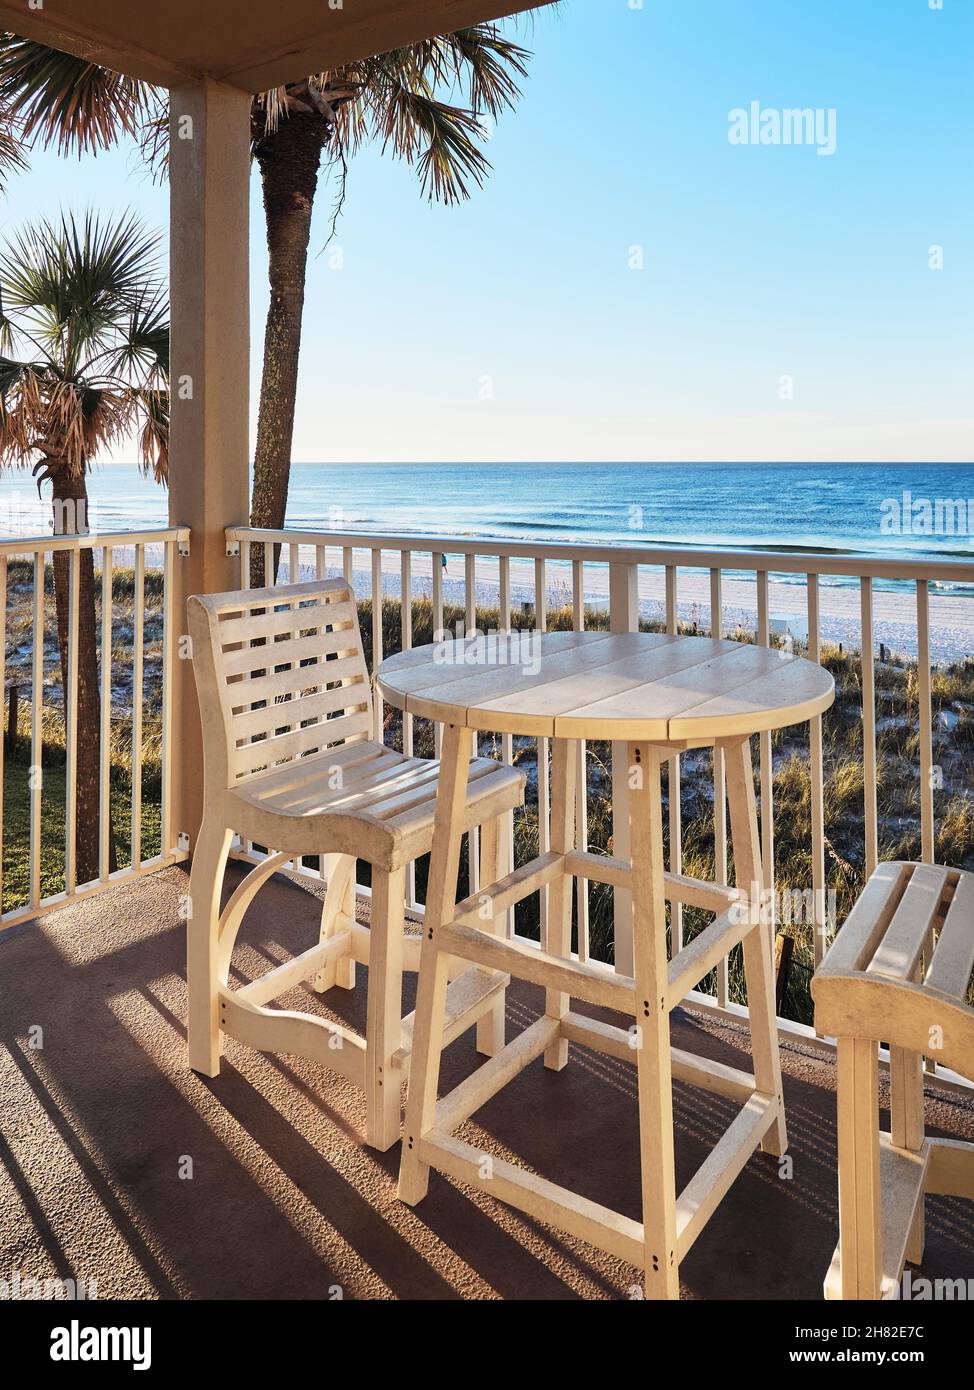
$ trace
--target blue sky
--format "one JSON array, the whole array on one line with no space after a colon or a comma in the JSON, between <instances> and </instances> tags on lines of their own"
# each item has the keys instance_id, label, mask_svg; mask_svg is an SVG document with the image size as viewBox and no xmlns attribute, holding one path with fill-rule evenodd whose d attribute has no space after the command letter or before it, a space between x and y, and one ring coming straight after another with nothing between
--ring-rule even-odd
<instances>
[{"instance_id":1,"label":"blue sky","mask_svg":"<svg viewBox=\"0 0 974 1390\"><path fill-rule=\"evenodd\" d=\"M467 205L451 210L424 203L414 173L371 149L353 159L339 236L343 268L333 269L325 249L333 191L323 182L314 230L294 452L296 461L813 459L970 460L974 435L974 187L972 183L974 7L970 0L830 0L642 0L565 0L517 30L535 55L519 109L502 120L489 146L494 173ZM167 223L167 191L153 186L131 150L80 163L40 154L0 206L0 232L61 206L134 207L161 230ZM809 146L731 145L727 116L754 101L767 108L835 108L836 150L829 158ZM252 219L254 408L266 297L262 214L255 174ZM929 247L943 247L943 270L930 270ZM635 247L642 248L643 270L629 268Z\"/></svg>"}]
</instances>

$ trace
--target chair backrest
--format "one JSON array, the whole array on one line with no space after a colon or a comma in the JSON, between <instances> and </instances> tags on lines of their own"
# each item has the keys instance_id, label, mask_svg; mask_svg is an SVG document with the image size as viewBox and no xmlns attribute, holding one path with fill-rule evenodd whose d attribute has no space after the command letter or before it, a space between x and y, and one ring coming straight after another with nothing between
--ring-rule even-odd
<instances>
[{"instance_id":1,"label":"chair backrest","mask_svg":"<svg viewBox=\"0 0 974 1390\"><path fill-rule=\"evenodd\" d=\"M345 578L195 597L188 599L189 628L203 730L205 772L208 786L234 787L261 771L344 742L368 737L372 726L371 686L364 656L354 594Z\"/></svg>"}]
</instances>

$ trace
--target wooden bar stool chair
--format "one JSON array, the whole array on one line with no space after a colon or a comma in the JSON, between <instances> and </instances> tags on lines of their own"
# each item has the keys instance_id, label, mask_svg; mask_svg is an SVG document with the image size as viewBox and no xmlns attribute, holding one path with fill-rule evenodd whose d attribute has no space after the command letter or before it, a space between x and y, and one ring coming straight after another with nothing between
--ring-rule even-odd
<instances>
[{"instance_id":1,"label":"wooden bar stool chair","mask_svg":"<svg viewBox=\"0 0 974 1390\"><path fill-rule=\"evenodd\" d=\"M974 873L899 861L878 866L831 947L812 984L817 1031L837 1039L840 1240L824 1285L826 1298L872 1299L897 1297L905 1261L920 1262L924 1245L924 1193L974 1198L974 1144L924 1137L923 1060L926 1056L974 1081L974 1010L971 1006L971 973L974 968ZM890 1057L891 1131L879 1132L878 1082L880 1041L888 1043Z\"/></svg>"},{"instance_id":2,"label":"wooden bar stool chair","mask_svg":"<svg viewBox=\"0 0 974 1390\"><path fill-rule=\"evenodd\" d=\"M189 622L203 730L204 818L193 858L188 933L188 1038L190 1066L209 1077L218 1074L224 1034L258 1050L303 1055L351 1078L367 1096L367 1143L386 1151L400 1136L400 1085L408 1074L413 1018L402 1019L402 970L418 968L419 941L404 935L405 869L431 849L439 763L407 756L368 738L373 726L372 698L353 593L344 579L189 598ZM229 987L230 956L244 914L261 885L279 868L308 856L322 856L328 880L318 944L236 991ZM523 800L524 777L514 769L481 757L470 762L463 827L481 826L481 861L488 882L505 872L506 838L499 833L499 819ZM475 967L452 979L449 1031L453 1039L477 1022L479 1049L488 1055L503 1046L505 974ZM317 1015L269 1009L266 1004L313 976L316 990L354 986L356 961L370 965L366 1039ZM234 834L268 849L268 855L240 884L220 912L224 871ZM355 921L355 859L372 865L372 917L368 929Z\"/></svg>"}]
</instances>

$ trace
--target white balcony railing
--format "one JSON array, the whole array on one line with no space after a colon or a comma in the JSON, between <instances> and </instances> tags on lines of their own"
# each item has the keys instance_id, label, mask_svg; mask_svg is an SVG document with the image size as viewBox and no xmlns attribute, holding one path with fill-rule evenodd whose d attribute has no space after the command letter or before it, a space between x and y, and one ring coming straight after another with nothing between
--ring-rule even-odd
<instances>
[{"instance_id":1,"label":"white balcony railing","mask_svg":"<svg viewBox=\"0 0 974 1390\"><path fill-rule=\"evenodd\" d=\"M173 844L171 813L172 670L174 653L173 568L180 553L188 553L189 532L175 529L5 539L0 542L0 593L4 614L4 639L0 646L0 682L20 715L0 749L0 872L3 908L0 924L4 929L72 900L186 857ZM98 729L79 727L79 683L84 655L78 629L97 649ZM91 875L78 871L79 815L94 808L97 819L97 846ZM67 603L62 622L66 646L63 675L53 581L55 557L66 557ZM84 789L79 803L79 750L98 737L97 786ZM82 555L91 553L96 623L92 632L81 609Z\"/></svg>"},{"instance_id":2,"label":"white balcony railing","mask_svg":"<svg viewBox=\"0 0 974 1390\"><path fill-rule=\"evenodd\" d=\"M502 542L441 537L235 528L227 531L228 554L239 555L241 586L248 586L252 548L264 547L265 574L272 574L275 548L280 547L278 582L342 573L351 581L360 600L372 599L371 642L373 665L384 657L383 606L399 605L402 648L412 646L414 605L422 597L431 605L433 630L442 630L447 607L460 608L467 633L478 628L478 612L495 609L501 630L528 622L544 631L554 609L570 610L573 627L581 628L603 608L613 631L634 630L648 615L675 633L679 625L768 644L775 640L772 608L773 576L788 576L790 602L807 628L800 641L801 651L815 661L831 656L822 638L822 578L836 576L854 585L861 646L861 705L855 715L861 730L862 794L862 853L856 876L864 880L880 857L874 583L892 579L908 586L916 665L914 786L920 858L934 862L938 811L934 759L930 605L930 585L974 585L974 560L926 560L909 556L882 558L844 553L808 554L679 548L583 546L520 541ZM821 716L807 728L807 758L810 786L810 968L821 960L835 927L826 864L826 753ZM767 885L774 889L776 873L773 738L769 733L756 738L763 867ZM750 632L730 631L724 589L727 572L752 575L754 620ZM727 882L729 845L720 758L713 767L713 851L717 880ZM670 869L680 872L683 804L680 765L676 763L669 798ZM742 1009L731 997L727 961L717 971L712 994L694 993L693 1003L737 1019ZM548 806L547 749L543 740L537 750L538 835L543 849ZM578 955L585 960L589 952L590 886L581 882L577 899ZM708 601L692 611L680 599L681 576L706 572ZM616 961L625 967L628 955L626 903L616 896ZM582 776L577 829L582 846L588 848L587 778ZM463 578L444 578L443 557L463 557ZM624 776L613 776L612 804L618 807L625 795ZM516 754L509 734L495 741L504 761ZM408 752L414 741L413 719L404 717L402 743ZM677 944L682 940L683 916L677 907L671 926ZM782 1029L811 1036L811 1029L782 1021ZM384 712L377 707L375 737L383 738ZM647 593L658 594L658 604L647 614ZM624 855L626 848L617 837L612 852Z\"/></svg>"}]
</instances>

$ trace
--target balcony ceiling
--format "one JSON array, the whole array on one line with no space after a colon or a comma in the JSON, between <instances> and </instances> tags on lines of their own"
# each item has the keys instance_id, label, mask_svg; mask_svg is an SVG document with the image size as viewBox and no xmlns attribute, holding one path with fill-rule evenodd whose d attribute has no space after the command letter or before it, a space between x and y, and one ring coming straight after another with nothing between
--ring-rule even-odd
<instances>
[{"instance_id":1,"label":"balcony ceiling","mask_svg":"<svg viewBox=\"0 0 974 1390\"><path fill-rule=\"evenodd\" d=\"M253 93L403 44L532 8L536 0L344 0L343 8L332 9L327 0L284 0L276 4L261 0L163 0L151 5L124 0L46 0L43 9L29 9L21 0L14 4L0 2L0 24L6 29L154 83L172 87L208 76Z\"/></svg>"}]
</instances>

